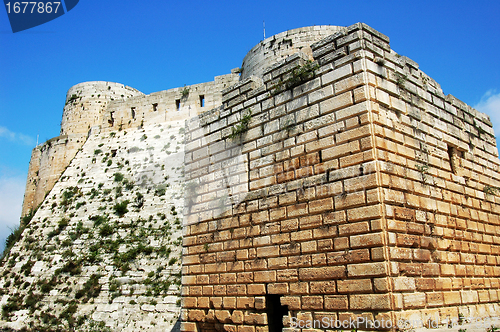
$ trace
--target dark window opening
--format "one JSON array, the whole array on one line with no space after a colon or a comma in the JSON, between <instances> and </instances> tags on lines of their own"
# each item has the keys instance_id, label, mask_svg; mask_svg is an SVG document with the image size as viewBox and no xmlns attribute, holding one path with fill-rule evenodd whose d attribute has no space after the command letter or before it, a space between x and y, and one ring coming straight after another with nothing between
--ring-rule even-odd
<instances>
[{"instance_id":1,"label":"dark window opening","mask_svg":"<svg viewBox=\"0 0 500 332\"><path fill-rule=\"evenodd\" d=\"M177 99L176 102L176 110L179 111L180 111L180 106L181 102L180 104L180 99Z\"/></svg>"},{"instance_id":2,"label":"dark window opening","mask_svg":"<svg viewBox=\"0 0 500 332\"><path fill-rule=\"evenodd\" d=\"M281 295L271 294L266 296L266 310L268 321L268 332L281 332L284 327L283 322L283 317L288 316L288 305L281 305Z\"/></svg>"},{"instance_id":3,"label":"dark window opening","mask_svg":"<svg viewBox=\"0 0 500 332\"><path fill-rule=\"evenodd\" d=\"M152 103L153 109L153 111L156 112L157 111L157 107L158 105L159 104L155 103L153 105Z\"/></svg>"},{"instance_id":4,"label":"dark window opening","mask_svg":"<svg viewBox=\"0 0 500 332\"><path fill-rule=\"evenodd\" d=\"M117 152L117 149L113 149L112 151L111 149L111 157L115 157Z\"/></svg>"},{"instance_id":5,"label":"dark window opening","mask_svg":"<svg viewBox=\"0 0 500 332\"><path fill-rule=\"evenodd\" d=\"M204 95L201 95L199 96L200 100L200 107L204 107L205 105L205 100Z\"/></svg>"},{"instance_id":6,"label":"dark window opening","mask_svg":"<svg viewBox=\"0 0 500 332\"><path fill-rule=\"evenodd\" d=\"M113 119L114 112L111 112L110 115L110 120L109 118L108 123L112 126L114 126L114 117Z\"/></svg>"},{"instance_id":7,"label":"dark window opening","mask_svg":"<svg viewBox=\"0 0 500 332\"><path fill-rule=\"evenodd\" d=\"M136 114L135 109L137 108L133 107L131 109L131 114L133 119L135 119Z\"/></svg>"}]
</instances>

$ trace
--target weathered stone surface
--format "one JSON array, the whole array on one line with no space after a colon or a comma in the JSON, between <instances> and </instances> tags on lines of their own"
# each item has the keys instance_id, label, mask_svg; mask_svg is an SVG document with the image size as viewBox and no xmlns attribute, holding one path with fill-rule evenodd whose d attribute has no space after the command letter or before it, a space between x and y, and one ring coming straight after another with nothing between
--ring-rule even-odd
<instances>
[{"instance_id":1,"label":"weathered stone surface","mask_svg":"<svg viewBox=\"0 0 500 332\"><path fill-rule=\"evenodd\" d=\"M24 231L22 238L11 250L2 267L1 287L5 294L2 298L2 304L16 303L23 308L31 292L36 296L31 315L24 315L26 309L11 311L12 318L3 317L0 326L21 327L29 323L37 327L48 326L40 319L45 315L54 315L62 326L69 324L64 315L64 311L75 310L71 315L75 318L86 315L95 321L103 321L114 330L134 331L140 326L147 331L165 331L174 328L180 313L180 263L182 236L184 137L184 121L170 121L164 123L123 130L92 131L34 215ZM9 289L8 283L13 284L14 277L27 286L22 289ZM117 210L117 204L123 204L122 211Z\"/></svg>"},{"instance_id":2,"label":"weathered stone surface","mask_svg":"<svg viewBox=\"0 0 500 332\"><path fill-rule=\"evenodd\" d=\"M454 98L444 96L438 84L421 71L416 63L391 51L388 37L361 23L338 31L311 46L314 63L319 65L317 73L302 81L293 75L306 64L308 48L282 61L280 53L264 73L265 89L254 95L255 100L246 105L256 105L247 133L239 138L249 161L248 169L241 168L241 179L250 189L237 199L238 210L225 211L240 221L228 235L218 225L192 235L200 240L210 238L211 245L230 243L245 276L227 285L223 298L233 297L228 292L237 286L246 285L248 297L266 297L265 281L268 294L281 295L281 304L288 305L294 316L284 318L287 325L291 319L313 319L318 312L342 319L357 317L352 312L363 312L363 316L388 318L395 317L418 319L427 322L430 316L443 322L448 317L457 317L459 310L471 312L484 305L490 316L500 316L499 307L494 303L499 285L499 254L494 237L498 232L499 209L497 197L488 189L500 186L499 163L490 124L485 118ZM266 48L279 47L263 44L250 51L244 63L249 72L258 72L273 58L272 52L258 55ZM203 276L209 266L200 261L195 241L187 243L188 251L184 261L197 268L187 272L193 276ZM209 183L199 191L198 198L216 197L224 191L217 179L208 179ZM244 101L225 105L233 118L242 119ZM219 224L228 214L219 212L208 214L199 220ZM216 285L226 281L222 272L208 270ZM206 205L186 213L188 221L192 215L210 211ZM194 162L186 160L190 178L197 178ZM207 141L194 149L201 152L217 143ZM254 321L241 329L267 328ZM279 42L287 38L284 33L269 40ZM197 284L185 283L186 288L196 291ZM217 170L224 167L216 162L211 167ZM474 145L474 153L480 161L470 153L470 144ZM241 320L234 318L232 324L241 324ZM464 128L465 123L477 125Z\"/></svg>"},{"instance_id":3,"label":"weathered stone surface","mask_svg":"<svg viewBox=\"0 0 500 332\"><path fill-rule=\"evenodd\" d=\"M98 83L78 85L69 90L62 135L33 152L24 211L43 201L19 243L15 245L0 274L0 286L8 290L1 300L3 304L21 303L9 325L19 327L38 316L27 316L27 299L17 298L11 284L15 283L23 296L31 290L38 295L58 269L66 266L58 285L44 288L51 310L59 316L67 307L60 299L90 285L91 276L102 292L87 303L79 303L77 312L122 331L171 329L178 314L178 284L159 291L160 283L179 270L179 262L170 260L182 253L183 325L174 327L186 332L215 330L265 332L274 317L289 326L292 319L312 320L318 317L388 319L437 320L442 324L449 318L500 316L497 293L500 286L499 211L500 164L490 119L451 96L444 96L439 85L419 69L418 64L390 50L389 38L360 22L347 28L318 26L297 29L270 37L252 49L244 59L241 81L235 74L216 77L215 82L174 89L145 96L136 90L116 84ZM138 192L144 197L146 205L119 218L110 207L124 199L134 200ZM117 231L112 235L88 217L106 214ZM118 194L113 173L122 172L134 185ZM288 315L269 314L269 306L288 305ZM140 253L130 253L130 243L121 240L131 238L132 243L141 237ZM85 262L81 272L66 265L74 257ZM183 211L183 239L166 226L177 230ZM94 118L77 121L86 106ZM116 190L95 199L91 190ZM116 265L129 259L131 269L125 272ZM79 187L71 204L66 201L72 187ZM167 242L172 251L167 256L158 249ZM210 109L198 107L204 95ZM88 96L90 90L102 91L102 96ZM54 187L44 201L44 190ZM47 251L35 256L37 246ZM93 109L101 99L103 109ZM187 119L185 129L179 121Z\"/></svg>"}]
</instances>

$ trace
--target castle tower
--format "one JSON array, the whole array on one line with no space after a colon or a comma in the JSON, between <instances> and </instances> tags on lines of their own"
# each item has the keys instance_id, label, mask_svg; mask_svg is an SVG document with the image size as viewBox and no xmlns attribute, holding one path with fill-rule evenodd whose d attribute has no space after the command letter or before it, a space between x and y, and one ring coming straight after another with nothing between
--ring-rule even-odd
<instances>
[{"instance_id":1,"label":"castle tower","mask_svg":"<svg viewBox=\"0 0 500 332\"><path fill-rule=\"evenodd\" d=\"M124 100L133 97L145 95L143 93L133 88L118 83L99 81L86 82L75 85L68 90L61 125L61 135L76 134L87 134L92 126L101 124L103 119L103 114L110 102L117 100Z\"/></svg>"},{"instance_id":2,"label":"castle tower","mask_svg":"<svg viewBox=\"0 0 500 332\"><path fill-rule=\"evenodd\" d=\"M343 29L344 27L324 25L320 25L289 30L267 38L252 48L243 59L241 70L241 75L240 79L243 80L251 76L262 77L264 71L270 66L300 51L312 59L312 51L310 45L318 41Z\"/></svg>"},{"instance_id":3,"label":"castle tower","mask_svg":"<svg viewBox=\"0 0 500 332\"><path fill-rule=\"evenodd\" d=\"M359 328L395 328L398 322L411 321L430 327L463 317L490 317L499 315L500 259L500 202L495 189L500 186L499 159L492 125L488 117L450 95L444 95L439 85L422 71L415 62L390 50L388 37L362 23L337 30L319 41L310 40L312 56L299 52L273 63L271 54L252 63L251 54L245 58L242 82L224 91L222 106L189 121L185 153L187 190L184 224L183 281L183 331L279 331L284 327L312 328L311 322L372 321L383 326L361 324Z\"/></svg>"},{"instance_id":4,"label":"castle tower","mask_svg":"<svg viewBox=\"0 0 500 332\"><path fill-rule=\"evenodd\" d=\"M29 167L26 188L23 202L22 217L36 209L53 187L76 154L86 141L90 128L101 123L104 111L111 101L144 95L142 92L119 83L97 81L77 84L68 90L62 118L60 136L51 139L33 149Z\"/></svg>"}]
</instances>

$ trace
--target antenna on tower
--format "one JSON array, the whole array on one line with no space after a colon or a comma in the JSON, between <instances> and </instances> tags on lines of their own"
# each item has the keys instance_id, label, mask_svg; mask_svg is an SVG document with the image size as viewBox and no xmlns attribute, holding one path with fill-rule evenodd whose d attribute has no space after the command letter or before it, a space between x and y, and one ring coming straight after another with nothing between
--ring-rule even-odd
<instances>
[{"instance_id":1,"label":"antenna on tower","mask_svg":"<svg viewBox=\"0 0 500 332\"><path fill-rule=\"evenodd\" d=\"M265 26L265 21L263 21L263 35L264 39L266 39Z\"/></svg>"}]
</instances>

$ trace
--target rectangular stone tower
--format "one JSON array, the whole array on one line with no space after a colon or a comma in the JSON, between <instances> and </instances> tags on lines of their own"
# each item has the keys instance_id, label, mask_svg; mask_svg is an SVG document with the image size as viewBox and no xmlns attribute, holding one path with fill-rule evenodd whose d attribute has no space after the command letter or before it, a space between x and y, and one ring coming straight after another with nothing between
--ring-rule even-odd
<instances>
[{"instance_id":1,"label":"rectangular stone tower","mask_svg":"<svg viewBox=\"0 0 500 332\"><path fill-rule=\"evenodd\" d=\"M189 121L186 136L186 203L184 225L183 272L183 331L204 331L265 332L316 320L332 322L359 318L389 322L394 327L399 320L416 320L428 326L460 317L499 316L500 239L499 160L492 125L488 118L450 95L445 96L437 83L421 71L415 62L390 50L388 37L363 24L354 24L312 45L312 57L297 53L265 70L262 77L250 77L223 92L223 106Z\"/></svg>"}]
</instances>

